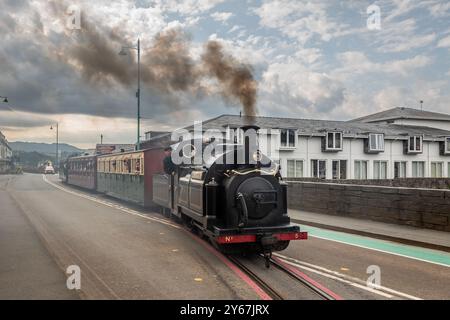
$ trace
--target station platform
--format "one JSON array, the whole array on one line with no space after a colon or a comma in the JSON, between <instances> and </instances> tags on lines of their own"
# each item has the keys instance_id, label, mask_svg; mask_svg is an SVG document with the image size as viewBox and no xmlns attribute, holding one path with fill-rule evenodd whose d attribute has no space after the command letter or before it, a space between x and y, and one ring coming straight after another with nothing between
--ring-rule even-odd
<instances>
[{"instance_id":1,"label":"station platform","mask_svg":"<svg viewBox=\"0 0 450 320\"><path fill-rule=\"evenodd\" d=\"M292 222L315 227L364 236L396 242L438 250L450 252L450 233L446 232L420 228L409 226L392 224L362 219L323 214L292 209L288 210Z\"/></svg>"}]
</instances>

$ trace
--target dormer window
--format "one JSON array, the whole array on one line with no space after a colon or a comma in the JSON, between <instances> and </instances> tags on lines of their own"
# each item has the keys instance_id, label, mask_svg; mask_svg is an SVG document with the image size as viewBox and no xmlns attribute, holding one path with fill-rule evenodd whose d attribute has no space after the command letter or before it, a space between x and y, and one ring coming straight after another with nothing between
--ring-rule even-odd
<instances>
[{"instance_id":1,"label":"dormer window","mask_svg":"<svg viewBox=\"0 0 450 320\"><path fill-rule=\"evenodd\" d=\"M410 136L408 142L408 153L422 153L423 151L423 136Z\"/></svg>"},{"instance_id":2,"label":"dormer window","mask_svg":"<svg viewBox=\"0 0 450 320\"><path fill-rule=\"evenodd\" d=\"M340 151L344 148L342 148L343 142L343 136L342 132L327 132L325 139L325 151Z\"/></svg>"},{"instance_id":3,"label":"dormer window","mask_svg":"<svg viewBox=\"0 0 450 320\"><path fill-rule=\"evenodd\" d=\"M369 134L368 152L375 153L380 152L384 152L384 134Z\"/></svg>"},{"instance_id":4,"label":"dormer window","mask_svg":"<svg viewBox=\"0 0 450 320\"><path fill-rule=\"evenodd\" d=\"M295 148L296 146L296 131L293 129L281 129L280 132L280 147L283 148Z\"/></svg>"},{"instance_id":5,"label":"dormer window","mask_svg":"<svg viewBox=\"0 0 450 320\"><path fill-rule=\"evenodd\" d=\"M450 137L445 137L443 142L440 143L440 154L444 156L450 156ZM449 171L450 173L450 169L449 167Z\"/></svg>"}]
</instances>

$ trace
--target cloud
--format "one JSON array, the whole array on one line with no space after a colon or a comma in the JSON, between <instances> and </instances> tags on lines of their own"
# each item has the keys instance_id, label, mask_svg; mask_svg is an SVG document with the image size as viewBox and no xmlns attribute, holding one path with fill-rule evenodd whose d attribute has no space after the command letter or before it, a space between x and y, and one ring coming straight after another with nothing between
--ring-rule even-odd
<instances>
[{"instance_id":1,"label":"cloud","mask_svg":"<svg viewBox=\"0 0 450 320\"><path fill-rule=\"evenodd\" d=\"M450 46L450 36L447 36L447 37L440 39L440 41L438 43L437 47L442 48L449 48Z\"/></svg>"},{"instance_id":2,"label":"cloud","mask_svg":"<svg viewBox=\"0 0 450 320\"><path fill-rule=\"evenodd\" d=\"M260 25L264 27L276 29L286 36L296 39L300 44L304 44L317 35L323 41L327 42L334 38L348 34L349 30L348 24L337 22L328 12L330 2L326 1L302 2L294 0L278 0L274 1L266 1L259 7L252 11L260 17Z\"/></svg>"},{"instance_id":3,"label":"cloud","mask_svg":"<svg viewBox=\"0 0 450 320\"><path fill-rule=\"evenodd\" d=\"M211 16L214 20L218 21L223 22L223 23L228 21L233 15L233 13L229 12L214 12Z\"/></svg>"},{"instance_id":4,"label":"cloud","mask_svg":"<svg viewBox=\"0 0 450 320\"><path fill-rule=\"evenodd\" d=\"M261 95L265 98L261 100L268 101L264 109L267 111L276 110L278 114L283 114L293 116L310 116L315 113L317 115L324 114L333 110L341 105L344 99L345 86L338 80L334 79L325 73L313 72L309 70L303 65L292 60L289 60L283 63L272 63L264 73L261 85Z\"/></svg>"},{"instance_id":5,"label":"cloud","mask_svg":"<svg viewBox=\"0 0 450 320\"><path fill-rule=\"evenodd\" d=\"M331 119L346 119L399 104L415 106L421 98L433 109L448 112L450 86L449 77L448 51L436 48L450 48L448 20L450 4L440 0L380 0L375 2L382 8L382 30L372 32L366 28L366 7L374 2L369 0L348 2L280 0L230 4L220 0L128 0L106 1L71 0L70 4L78 5L81 9L83 32L67 30L66 24L65 2L41 0L26 1L1 0L0 31L3 40L0 49L0 94L9 96L9 105L18 114L29 113L20 128L20 117L1 110L0 126L8 125L8 132L16 137L54 139L47 131L48 121L61 121L62 127L71 128L66 137L77 143L97 142L98 131L84 126L97 126L112 140L131 142L135 140L136 90L136 74L135 51L126 57L116 55L122 45L134 45L140 37L143 54L153 48L155 35L176 28L185 30L190 36L189 55L194 62L200 60L207 40L219 40L226 51L244 63L253 66L255 79L259 81L258 108L262 114ZM211 90L200 100L193 89L170 96L162 94L160 88L144 85L142 89L143 128L153 128L181 126L195 119L205 119L229 112L238 114L239 108L233 104L231 109L222 101L219 90ZM105 49L94 63L97 71L90 74L83 72L84 60L79 58L81 53L91 57L93 45L103 41L82 42L88 31L105 37ZM109 61L120 70L111 75L101 68ZM158 61L152 58L152 68L159 68ZM162 77L160 83L166 83L170 77ZM199 84L215 84L210 79ZM190 82L180 81L182 85L193 86ZM102 85L94 85L100 78ZM83 23L92 20L92 25ZM181 73L188 69L180 68Z\"/></svg>"},{"instance_id":6,"label":"cloud","mask_svg":"<svg viewBox=\"0 0 450 320\"><path fill-rule=\"evenodd\" d=\"M413 70L425 67L431 63L431 59L428 56L418 55L412 58L406 59L393 60L381 63L372 62L364 53L357 51L350 51L338 54L338 59L341 63L342 67L335 70L333 73L338 74L342 77L348 77L348 75L366 75L372 73L376 73L393 74L406 77L410 75Z\"/></svg>"},{"instance_id":7,"label":"cloud","mask_svg":"<svg viewBox=\"0 0 450 320\"><path fill-rule=\"evenodd\" d=\"M226 0L186 0L182 1L178 0L159 0L155 1L163 10L171 12L176 12L182 15L190 15L201 14L210 10L219 4Z\"/></svg>"}]
</instances>

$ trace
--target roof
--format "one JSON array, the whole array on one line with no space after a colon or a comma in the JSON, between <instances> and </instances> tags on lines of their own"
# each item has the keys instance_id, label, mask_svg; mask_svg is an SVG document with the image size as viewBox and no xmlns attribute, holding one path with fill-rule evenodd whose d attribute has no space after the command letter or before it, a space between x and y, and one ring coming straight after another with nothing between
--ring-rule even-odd
<instances>
[{"instance_id":1,"label":"roof","mask_svg":"<svg viewBox=\"0 0 450 320\"><path fill-rule=\"evenodd\" d=\"M375 122L391 120L402 119L417 119L422 120L445 121L450 121L450 115L446 114L428 111L424 111L416 109L404 107L397 107L376 113L366 116L350 120L350 122Z\"/></svg>"},{"instance_id":2,"label":"roof","mask_svg":"<svg viewBox=\"0 0 450 320\"><path fill-rule=\"evenodd\" d=\"M202 122L202 131L213 129L225 132L228 127L236 128L251 124L255 125L263 129L295 129L301 135L307 135L324 136L326 132L333 131L343 132L345 136L366 137L370 133L383 133L387 138L400 139L406 139L406 137L414 135L423 135L427 138L439 139L443 137L450 136L450 131L435 128L418 126L410 126L394 124L370 123L359 122L337 121L306 119L267 117L260 116L256 117L248 117L236 115L222 115ZM194 129L193 125L184 128L190 131ZM158 140L165 136L154 137L154 140Z\"/></svg>"}]
</instances>

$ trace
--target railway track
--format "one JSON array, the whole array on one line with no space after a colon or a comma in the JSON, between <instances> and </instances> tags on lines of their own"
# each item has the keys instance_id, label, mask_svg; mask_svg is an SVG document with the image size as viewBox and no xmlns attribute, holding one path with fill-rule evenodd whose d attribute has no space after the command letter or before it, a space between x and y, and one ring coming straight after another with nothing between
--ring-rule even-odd
<instances>
[{"instance_id":1,"label":"railway track","mask_svg":"<svg viewBox=\"0 0 450 320\"><path fill-rule=\"evenodd\" d=\"M325 300L340 300L341 298L329 290L300 272L286 264L278 258L274 257L270 259L270 264L290 277L302 285L307 287L312 292L316 294ZM228 255L227 258L249 277L273 300L285 300L285 297L259 276L244 264L236 257Z\"/></svg>"}]
</instances>

